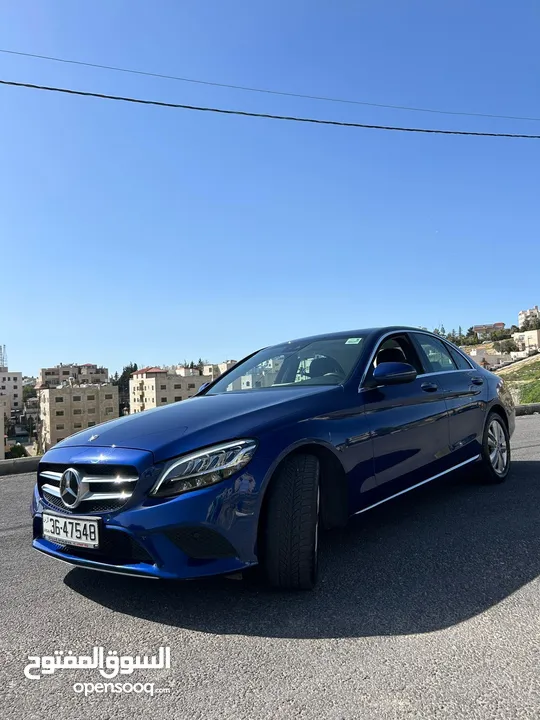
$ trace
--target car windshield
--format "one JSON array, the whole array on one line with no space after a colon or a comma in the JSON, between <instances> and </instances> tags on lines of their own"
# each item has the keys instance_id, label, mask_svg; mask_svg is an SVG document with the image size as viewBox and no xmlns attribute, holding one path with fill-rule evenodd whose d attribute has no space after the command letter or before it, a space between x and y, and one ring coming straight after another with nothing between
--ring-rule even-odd
<instances>
[{"instance_id":1,"label":"car windshield","mask_svg":"<svg viewBox=\"0 0 540 720\"><path fill-rule=\"evenodd\" d=\"M211 387L208 394L218 394L226 392L315 385L337 385L343 383L349 376L358 362L366 335L356 334L324 337L313 340L293 341L277 346L270 347L260 351L237 366Z\"/></svg>"}]
</instances>

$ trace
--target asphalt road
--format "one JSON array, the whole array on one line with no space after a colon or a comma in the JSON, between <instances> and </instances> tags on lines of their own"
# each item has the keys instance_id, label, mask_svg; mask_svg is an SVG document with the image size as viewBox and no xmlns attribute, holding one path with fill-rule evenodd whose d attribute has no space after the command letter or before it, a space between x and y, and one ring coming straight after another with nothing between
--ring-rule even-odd
<instances>
[{"instance_id":1,"label":"asphalt road","mask_svg":"<svg viewBox=\"0 0 540 720\"><path fill-rule=\"evenodd\" d=\"M34 477L27 475L0 478L1 646L4 656L0 676L0 715L4 718L104 719L113 718L260 718L430 718L539 718L540 708L540 416L519 417L513 441L514 471L503 486L481 486L470 473L432 484L355 519L345 531L323 535L320 585L314 593L280 594L241 581L221 580L167 584L79 570L39 555L30 548L29 500ZM95 670L63 669L35 681L24 678L27 655L51 655L56 649L85 655L98 646L124 654L154 653L165 644L171 647L171 670L138 670L121 681L152 683L170 692L153 695L100 693L85 696L72 690L75 683L105 682Z\"/></svg>"}]
</instances>

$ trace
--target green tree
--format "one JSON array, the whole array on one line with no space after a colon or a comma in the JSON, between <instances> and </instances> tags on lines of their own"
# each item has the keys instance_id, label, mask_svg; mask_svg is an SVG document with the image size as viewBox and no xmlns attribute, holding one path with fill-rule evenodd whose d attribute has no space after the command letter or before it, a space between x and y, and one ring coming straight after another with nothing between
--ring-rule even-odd
<instances>
[{"instance_id":1,"label":"green tree","mask_svg":"<svg viewBox=\"0 0 540 720\"><path fill-rule=\"evenodd\" d=\"M26 457L27 455L26 451L22 445L18 444L12 446L10 451L6 455L6 459L15 459L17 458Z\"/></svg>"},{"instance_id":2,"label":"green tree","mask_svg":"<svg viewBox=\"0 0 540 720\"><path fill-rule=\"evenodd\" d=\"M513 339L506 339L499 343L501 352L506 353L517 352L519 349L516 343Z\"/></svg>"},{"instance_id":3,"label":"green tree","mask_svg":"<svg viewBox=\"0 0 540 720\"><path fill-rule=\"evenodd\" d=\"M27 386L23 386L23 402L26 402L29 398L33 398L37 397L37 393L36 388L30 385L25 385Z\"/></svg>"},{"instance_id":4,"label":"green tree","mask_svg":"<svg viewBox=\"0 0 540 720\"><path fill-rule=\"evenodd\" d=\"M520 329L521 331L534 330L540 329L540 318L535 318L531 319L527 319L523 324Z\"/></svg>"},{"instance_id":5,"label":"green tree","mask_svg":"<svg viewBox=\"0 0 540 720\"><path fill-rule=\"evenodd\" d=\"M130 408L129 381L132 374L138 370L138 364L132 362L124 367L122 372L119 377L117 371L112 383L118 387L119 409L119 415L122 416L126 410L129 412Z\"/></svg>"}]
</instances>

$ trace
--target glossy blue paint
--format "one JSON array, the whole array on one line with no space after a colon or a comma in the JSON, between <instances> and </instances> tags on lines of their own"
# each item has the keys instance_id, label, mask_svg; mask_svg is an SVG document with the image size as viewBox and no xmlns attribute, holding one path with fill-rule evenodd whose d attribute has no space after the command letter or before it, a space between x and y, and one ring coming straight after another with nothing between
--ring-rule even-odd
<instances>
[{"instance_id":1,"label":"glossy blue paint","mask_svg":"<svg viewBox=\"0 0 540 720\"><path fill-rule=\"evenodd\" d=\"M414 329L396 327L350 332L350 337L365 337L362 351L348 379L337 385L312 385L258 389L212 394L215 381L192 399L105 423L71 436L46 453L37 472L52 468L99 468L100 473L129 467L138 478L130 499L119 509L83 513L52 505L38 483L34 491L32 507L35 549L55 558L94 569L159 578L189 578L237 571L258 563L257 538L266 491L280 462L289 454L301 450L317 454L324 468L334 468L321 476L323 505L330 496L338 498L331 512L322 511L327 525L338 524L341 520L477 456L487 414L495 405L505 413L511 433L515 425L512 399L501 380L467 359L466 369L434 373L414 336ZM168 461L198 449L240 438L256 438L259 446L246 468L216 484L170 498L155 498L149 493ZM62 517L97 516L111 554L81 551L51 543L42 536L42 512L59 512ZM418 375L398 384L379 385L372 363L382 343L392 345L396 339L404 348ZM131 550L119 563L114 548L130 546ZM212 540L206 557L201 549L206 537Z\"/></svg>"}]
</instances>

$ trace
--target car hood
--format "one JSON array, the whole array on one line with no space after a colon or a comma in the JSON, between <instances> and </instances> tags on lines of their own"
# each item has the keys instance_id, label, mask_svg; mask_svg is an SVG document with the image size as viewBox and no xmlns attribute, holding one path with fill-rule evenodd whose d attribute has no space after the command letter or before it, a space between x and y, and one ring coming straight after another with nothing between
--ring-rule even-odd
<instances>
[{"instance_id":1,"label":"car hood","mask_svg":"<svg viewBox=\"0 0 540 720\"><path fill-rule=\"evenodd\" d=\"M71 436L54 447L119 447L153 452L155 463L217 442L242 437L256 437L261 428L268 429L274 424L316 416L327 409L328 403L319 401L324 397L334 397L344 389L340 386L312 386L301 388L288 388L225 393L216 395L203 395L162 407L127 416L95 426Z\"/></svg>"}]
</instances>

